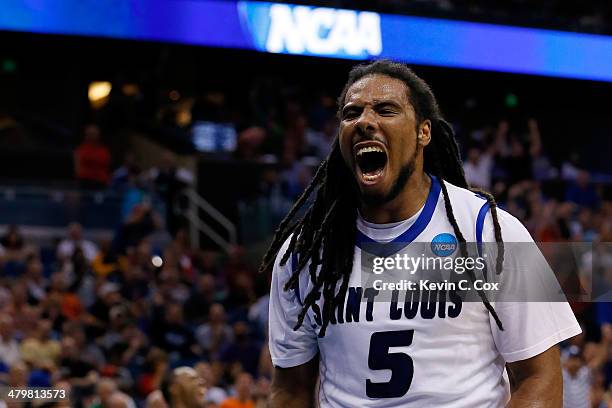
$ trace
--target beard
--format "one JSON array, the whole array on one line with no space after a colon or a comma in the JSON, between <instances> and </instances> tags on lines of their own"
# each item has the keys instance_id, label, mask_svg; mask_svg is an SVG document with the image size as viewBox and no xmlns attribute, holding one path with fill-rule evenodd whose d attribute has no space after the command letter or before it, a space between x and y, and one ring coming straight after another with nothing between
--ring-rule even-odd
<instances>
[{"instance_id":1,"label":"beard","mask_svg":"<svg viewBox=\"0 0 612 408\"><path fill-rule=\"evenodd\" d=\"M380 206L389 202L396 198L403 190L407 182L414 171L417 154L417 149L415 149L413 156L402 166L389 192L383 195L379 194L367 194L360 191L359 192L360 199L364 205L372 207Z\"/></svg>"}]
</instances>

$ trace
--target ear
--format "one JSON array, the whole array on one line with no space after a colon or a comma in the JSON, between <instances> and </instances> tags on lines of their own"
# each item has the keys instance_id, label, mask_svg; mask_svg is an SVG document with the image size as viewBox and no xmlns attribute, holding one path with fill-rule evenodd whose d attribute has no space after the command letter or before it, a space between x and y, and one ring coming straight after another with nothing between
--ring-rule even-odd
<instances>
[{"instance_id":1,"label":"ear","mask_svg":"<svg viewBox=\"0 0 612 408\"><path fill-rule=\"evenodd\" d=\"M427 120L422 121L418 128L417 142L419 146L423 148L429 144L431 140L431 122L428 118Z\"/></svg>"}]
</instances>

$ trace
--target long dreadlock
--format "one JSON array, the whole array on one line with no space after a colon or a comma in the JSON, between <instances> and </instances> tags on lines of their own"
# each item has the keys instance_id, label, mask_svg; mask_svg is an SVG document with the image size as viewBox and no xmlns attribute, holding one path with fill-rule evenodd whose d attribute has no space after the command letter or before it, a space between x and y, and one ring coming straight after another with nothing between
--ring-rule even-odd
<instances>
[{"instance_id":1,"label":"long dreadlock","mask_svg":"<svg viewBox=\"0 0 612 408\"><path fill-rule=\"evenodd\" d=\"M298 264L293 266L293 271L283 290L297 289L301 272L310 261L308 272L314 288L304 297L303 306L294 329L298 329L302 325L309 308L318 308L316 302L323 294L322 324L318 336L323 337L330 322L335 322L334 310L344 301L353 264L356 226L358 196L354 187L354 180L341 155L337 136L330 154L319 166L311 182L279 225L269 249L264 256L260 271L269 272L284 242L291 237L286 251L279 262L284 265L293 254ZM424 151L424 171L437 177L440 181L447 217L460 244L462 256L467 257L467 243L456 221L448 192L442 179L462 188L469 188L463 169L458 146L451 126L443 118L434 96L428 85L405 65L386 60L379 60L369 64L357 66L351 70L348 80L338 100L338 115L345 101L347 91L355 82L368 75L381 74L403 81L407 86L409 99L416 113L417 124L428 118L431 122L431 141ZM499 248L495 272L500 273L503 262L503 243L494 198L487 192L477 191L488 201L493 220L495 238ZM483 290L479 290L477 294L502 331L503 325ZM473 270L469 270L468 275L473 282L476 278ZM306 207L304 215L298 219L298 213ZM307 206L308 200L314 195L314 201Z\"/></svg>"}]
</instances>

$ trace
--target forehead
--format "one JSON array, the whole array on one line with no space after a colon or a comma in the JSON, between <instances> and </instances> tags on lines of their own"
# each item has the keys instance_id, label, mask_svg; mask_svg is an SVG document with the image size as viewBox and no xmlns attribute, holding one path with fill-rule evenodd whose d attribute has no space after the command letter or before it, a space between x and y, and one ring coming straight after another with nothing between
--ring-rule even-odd
<instances>
[{"instance_id":1,"label":"forehead","mask_svg":"<svg viewBox=\"0 0 612 408\"><path fill-rule=\"evenodd\" d=\"M368 75L355 82L348 90L345 99L345 104L358 104L375 103L381 101L393 101L402 104L410 105L408 94L408 90L406 84L401 80L384 75L375 74L373 75Z\"/></svg>"}]
</instances>

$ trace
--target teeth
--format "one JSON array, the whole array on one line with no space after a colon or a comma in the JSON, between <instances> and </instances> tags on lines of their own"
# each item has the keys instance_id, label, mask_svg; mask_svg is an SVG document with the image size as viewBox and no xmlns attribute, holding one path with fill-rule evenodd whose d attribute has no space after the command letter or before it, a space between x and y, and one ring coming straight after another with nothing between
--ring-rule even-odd
<instances>
[{"instance_id":1,"label":"teeth","mask_svg":"<svg viewBox=\"0 0 612 408\"><path fill-rule=\"evenodd\" d=\"M357 156L360 156L365 153L370 152L379 152L383 153L383 151L380 147L374 146L366 146L368 147L363 147L358 150L357 152Z\"/></svg>"},{"instance_id":2,"label":"teeth","mask_svg":"<svg viewBox=\"0 0 612 408\"><path fill-rule=\"evenodd\" d=\"M372 181L379 177L382 173L382 171L377 171L376 173L372 174L363 174L363 178L367 181Z\"/></svg>"}]
</instances>

